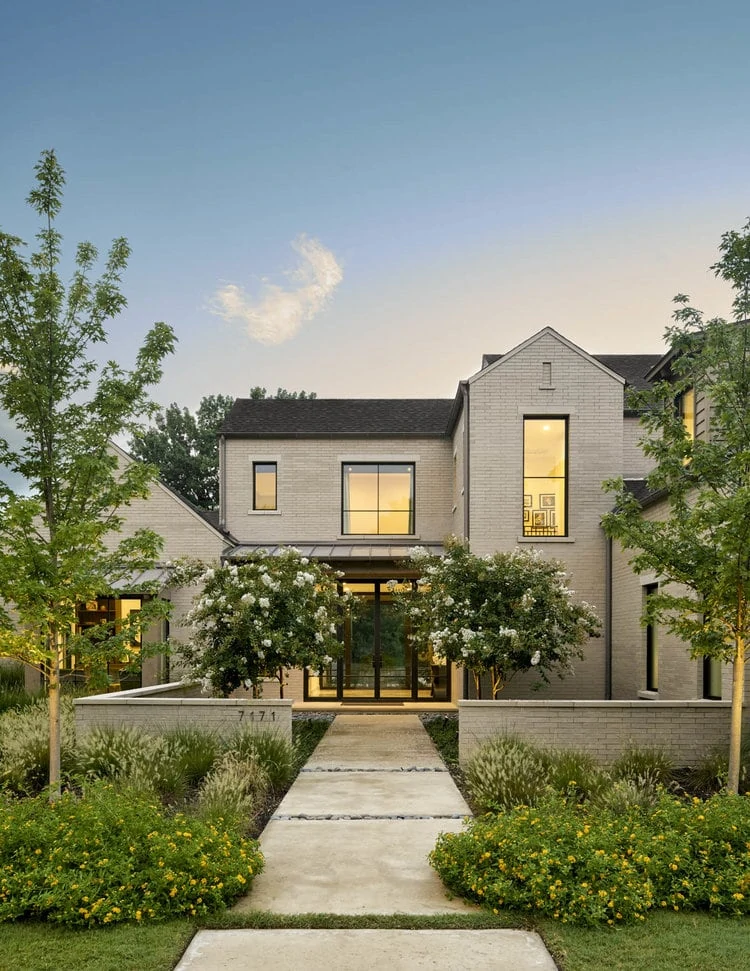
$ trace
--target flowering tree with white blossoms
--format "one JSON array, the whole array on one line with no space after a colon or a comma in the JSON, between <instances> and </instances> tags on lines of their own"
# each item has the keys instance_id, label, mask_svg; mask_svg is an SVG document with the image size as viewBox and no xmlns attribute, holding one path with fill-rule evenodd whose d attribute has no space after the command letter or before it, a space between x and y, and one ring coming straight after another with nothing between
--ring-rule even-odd
<instances>
[{"instance_id":1,"label":"flowering tree with white blossoms","mask_svg":"<svg viewBox=\"0 0 750 971\"><path fill-rule=\"evenodd\" d=\"M331 661L341 648L336 633L351 605L351 594L340 590L337 574L324 564L309 560L290 547L274 555L258 552L241 561L205 570L196 581L202 588L186 618L193 631L190 643L182 646L181 653L195 676L224 696L240 686L251 688L256 697L260 695L263 679L278 678L283 698L283 669L293 667L318 667Z\"/></svg>"},{"instance_id":2,"label":"flowering tree with white blossoms","mask_svg":"<svg viewBox=\"0 0 750 971\"><path fill-rule=\"evenodd\" d=\"M549 681L549 672L556 671L561 678L570 669L573 659L581 657L587 638L600 635L601 624L593 608L584 602L575 603L560 561L544 558L538 550L502 552L482 557L472 554L465 545L453 540L443 557L430 555L420 547L412 551L411 559L421 573L414 593L405 595L405 608L411 620L412 634L420 646L431 646L434 653L470 669L475 679L477 697L481 697L481 676L489 673L493 699L516 673L534 668L545 683Z\"/></svg>"}]
</instances>

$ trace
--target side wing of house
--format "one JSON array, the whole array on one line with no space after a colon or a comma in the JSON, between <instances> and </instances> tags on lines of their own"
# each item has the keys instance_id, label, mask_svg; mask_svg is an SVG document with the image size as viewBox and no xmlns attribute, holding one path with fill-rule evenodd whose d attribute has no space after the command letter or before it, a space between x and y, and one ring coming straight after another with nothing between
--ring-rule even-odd
<instances>
[{"instance_id":1,"label":"side wing of house","mask_svg":"<svg viewBox=\"0 0 750 971\"><path fill-rule=\"evenodd\" d=\"M622 473L625 379L551 329L547 328L490 364L469 380L470 437L469 530L472 551L480 554L531 546L565 563L576 597L594 605L603 620L607 612L606 543L599 522L612 503L601 487L602 480ZM575 676L553 681L540 698L604 698L606 689L605 641L591 640L584 660L576 665ZM528 696L529 682L516 677L503 692L508 698Z\"/></svg>"},{"instance_id":2,"label":"side wing of house","mask_svg":"<svg viewBox=\"0 0 750 971\"><path fill-rule=\"evenodd\" d=\"M230 542L218 527L218 513L212 523L212 514L198 510L163 483L156 481L151 484L147 498L136 498L120 512L124 520L121 531L111 535L110 540L113 544L143 528L151 529L162 537L164 543L160 568L166 584L160 594L172 603L172 612L167 628L150 631L147 637L153 641L168 640L178 642L187 639L189 632L184 625L184 617L191 606L195 588L169 586L167 563L182 557L191 557L207 563L217 563ZM169 678L178 678L181 673L178 658L172 657L167 665L164 657L158 656L145 660L143 668L143 685L159 683L169 674ZM134 460L121 449L115 445L111 446L122 464ZM131 592L123 587L123 597Z\"/></svg>"}]
</instances>

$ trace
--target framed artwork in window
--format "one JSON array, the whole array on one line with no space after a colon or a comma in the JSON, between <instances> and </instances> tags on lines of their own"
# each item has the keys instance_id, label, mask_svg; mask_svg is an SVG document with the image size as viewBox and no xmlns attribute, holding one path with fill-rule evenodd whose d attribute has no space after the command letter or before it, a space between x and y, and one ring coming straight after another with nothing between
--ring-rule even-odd
<instances>
[{"instance_id":1,"label":"framed artwork in window","mask_svg":"<svg viewBox=\"0 0 750 971\"><path fill-rule=\"evenodd\" d=\"M523 521L525 525L531 524L531 509L525 508L524 511Z\"/></svg>"},{"instance_id":2,"label":"framed artwork in window","mask_svg":"<svg viewBox=\"0 0 750 971\"><path fill-rule=\"evenodd\" d=\"M524 508L529 507L527 508L532 508L532 494L524 494L523 498L523 502Z\"/></svg>"},{"instance_id":3,"label":"framed artwork in window","mask_svg":"<svg viewBox=\"0 0 750 971\"><path fill-rule=\"evenodd\" d=\"M541 509L550 509L555 507L555 494L540 494L540 505Z\"/></svg>"},{"instance_id":4,"label":"framed artwork in window","mask_svg":"<svg viewBox=\"0 0 750 971\"><path fill-rule=\"evenodd\" d=\"M547 512L544 510L535 510L532 514L532 524L534 528L542 528L547 526Z\"/></svg>"}]
</instances>

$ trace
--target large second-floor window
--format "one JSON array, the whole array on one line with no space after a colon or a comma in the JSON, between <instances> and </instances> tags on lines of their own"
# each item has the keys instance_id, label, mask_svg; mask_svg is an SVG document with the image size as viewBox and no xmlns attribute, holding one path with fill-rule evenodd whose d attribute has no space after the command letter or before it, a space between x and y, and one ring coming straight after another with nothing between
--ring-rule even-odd
<instances>
[{"instance_id":1,"label":"large second-floor window","mask_svg":"<svg viewBox=\"0 0 750 971\"><path fill-rule=\"evenodd\" d=\"M393 534L398 535L414 533L414 484L415 468L413 463L344 463L342 467L342 534Z\"/></svg>"},{"instance_id":2,"label":"large second-floor window","mask_svg":"<svg viewBox=\"0 0 750 971\"><path fill-rule=\"evenodd\" d=\"M523 495L523 536L567 536L567 418L538 418L524 418Z\"/></svg>"}]
</instances>

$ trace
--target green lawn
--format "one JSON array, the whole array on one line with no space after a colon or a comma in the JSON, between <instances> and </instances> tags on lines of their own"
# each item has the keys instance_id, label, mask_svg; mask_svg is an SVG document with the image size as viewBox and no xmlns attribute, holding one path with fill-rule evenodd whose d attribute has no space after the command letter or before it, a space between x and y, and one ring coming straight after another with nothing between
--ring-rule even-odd
<instances>
[{"instance_id":1,"label":"green lawn","mask_svg":"<svg viewBox=\"0 0 750 971\"><path fill-rule=\"evenodd\" d=\"M172 971L194 933L194 927L185 920L139 926L119 925L111 928L75 930L34 923L0 924L0 971L58 971L62 968L81 969L88 971Z\"/></svg>"}]
</instances>

